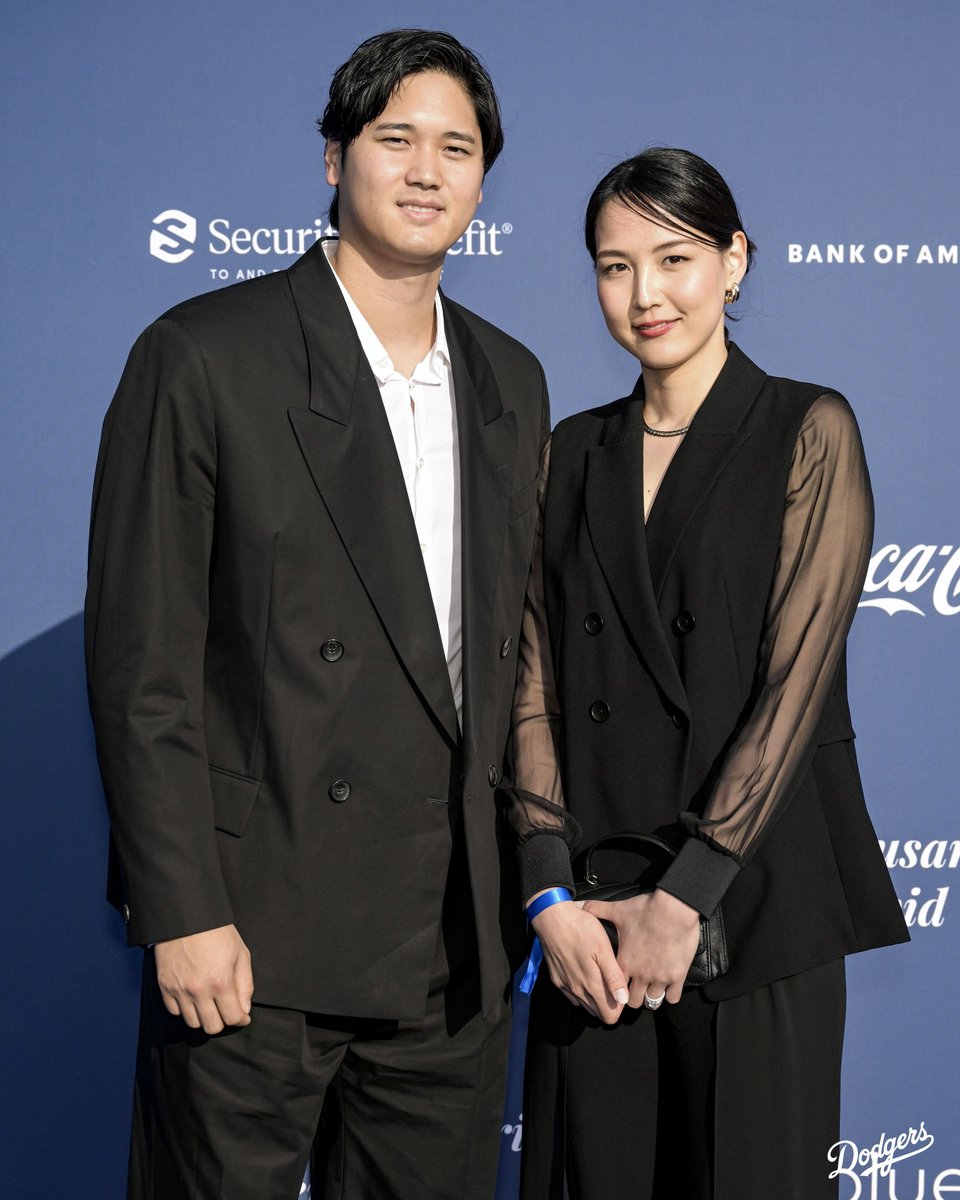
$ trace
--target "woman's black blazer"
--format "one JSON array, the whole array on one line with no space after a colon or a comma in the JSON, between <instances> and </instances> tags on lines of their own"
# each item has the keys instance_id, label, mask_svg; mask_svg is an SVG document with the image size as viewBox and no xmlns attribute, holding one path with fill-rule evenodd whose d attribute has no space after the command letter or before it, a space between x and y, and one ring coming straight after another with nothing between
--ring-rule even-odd
<instances>
[{"instance_id":1,"label":"woman's black blazer","mask_svg":"<svg viewBox=\"0 0 960 1200\"><path fill-rule=\"evenodd\" d=\"M706 912L721 896L732 961L729 973L708 988L710 998L724 999L850 953L907 939L906 929L864 802L854 748L842 651L806 733L790 777L743 854L728 854L699 822L731 747L750 719L763 681L758 678L795 447L806 414L827 389L768 376L731 344L727 361L669 468L644 528L642 466L642 381L632 397L564 420L554 432L542 531L545 602L561 713L563 786L566 804L582 829L581 846L620 829L661 830L682 850L663 885ZM873 511L864 472L867 525L862 534L868 554ZM841 397L841 404L861 455L855 424ZM842 513L827 513L826 535ZM862 578L852 582L853 608Z\"/></svg>"}]
</instances>

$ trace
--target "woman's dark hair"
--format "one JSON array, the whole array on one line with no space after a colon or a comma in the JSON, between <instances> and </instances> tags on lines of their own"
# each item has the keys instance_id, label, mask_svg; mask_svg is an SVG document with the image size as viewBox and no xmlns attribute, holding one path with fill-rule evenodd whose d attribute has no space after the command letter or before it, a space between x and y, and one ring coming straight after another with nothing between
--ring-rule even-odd
<instances>
[{"instance_id":1,"label":"woman's dark hair","mask_svg":"<svg viewBox=\"0 0 960 1200\"><path fill-rule=\"evenodd\" d=\"M447 32L416 29L398 29L377 34L360 44L347 61L336 70L331 81L328 103L317 124L323 137L339 142L343 161L349 147L365 126L381 115L403 78L426 71L436 71L449 75L462 85L473 104L482 140L485 173L490 169L502 150L503 135L499 105L491 79L477 56ZM339 195L337 191L328 217L335 228L339 226Z\"/></svg>"},{"instance_id":2,"label":"woman's dark hair","mask_svg":"<svg viewBox=\"0 0 960 1200\"><path fill-rule=\"evenodd\" d=\"M612 200L616 200L666 228L697 231L697 240L723 251L729 249L734 234L744 229L736 203L726 182L709 163L689 151L671 148L651 148L615 166L596 186L587 205L585 221L585 242L592 259L596 263L596 225L603 207ZM752 263L757 246L747 237L747 270Z\"/></svg>"}]
</instances>

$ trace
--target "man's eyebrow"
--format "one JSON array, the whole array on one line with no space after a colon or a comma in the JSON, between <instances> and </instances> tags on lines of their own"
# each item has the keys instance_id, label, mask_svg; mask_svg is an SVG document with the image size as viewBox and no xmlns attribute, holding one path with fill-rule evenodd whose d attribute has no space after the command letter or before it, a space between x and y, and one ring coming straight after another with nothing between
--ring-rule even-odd
<instances>
[{"instance_id":1,"label":"man's eyebrow","mask_svg":"<svg viewBox=\"0 0 960 1200\"><path fill-rule=\"evenodd\" d=\"M389 130L405 132L416 132L416 126L411 123L397 122L381 122L374 127L376 132ZM463 141L476 146L476 138L468 132L449 130L440 135L444 138Z\"/></svg>"}]
</instances>

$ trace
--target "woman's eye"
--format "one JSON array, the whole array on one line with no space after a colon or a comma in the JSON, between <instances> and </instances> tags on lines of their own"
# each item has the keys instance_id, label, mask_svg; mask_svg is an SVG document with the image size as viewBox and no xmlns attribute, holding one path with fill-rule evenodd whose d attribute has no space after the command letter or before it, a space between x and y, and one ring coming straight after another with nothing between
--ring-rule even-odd
<instances>
[{"instance_id":1,"label":"woman's eye","mask_svg":"<svg viewBox=\"0 0 960 1200\"><path fill-rule=\"evenodd\" d=\"M619 262L614 262L601 267L601 274L607 276L621 273L628 269L625 263Z\"/></svg>"},{"instance_id":2,"label":"woman's eye","mask_svg":"<svg viewBox=\"0 0 960 1200\"><path fill-rule=\"evenodd\" d=\"M670 255L665 260L668 265L678 265L688 260L686 256L680 255Z\"/></svg>"}]
</instances>

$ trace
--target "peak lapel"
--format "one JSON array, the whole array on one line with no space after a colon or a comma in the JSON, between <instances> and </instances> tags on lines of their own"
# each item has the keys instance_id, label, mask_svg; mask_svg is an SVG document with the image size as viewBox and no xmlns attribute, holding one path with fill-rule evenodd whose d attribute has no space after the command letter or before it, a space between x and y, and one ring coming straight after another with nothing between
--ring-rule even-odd
<instances>
[{"instance_id":1,"label":"peak lapel","mask_svg":"<svg viewBox=\"0 0 960 1200\"><path fill-rule=\"evenodd\" d=\"M319 244L290 270L289 280L303 329L310 367L310 409L292 407L287 411L304 458L329 515L393 645L420 694L452 742L459 740L457 715L431 594L394 442L375 379L359 343L353 323Z\"/></svg>"},{"instance_id":2,"label":"peak lapel","mask_svg":"<svg viewBox=\"0 0 960 1200\"><path fill-rule=\"evenodd\" d=\"M621 412L610 420L602 443L588 451L584 502L590 538L622 619L636 647L665 695L675 706L687 711L688 703L680 676L661 624L651 578L644 525L642 412L643 392L641 383Z\"/></svg>"},{"instance_id":3,"label":"peak lapel","mask_svg":"<svg viewBox=\"0 0 960 1200\"><path fill-rule=\"evenodd\" d=\"M500 393L490 362L461 314L444 299L444 314L452 361L459 442L461 507L464 735L468 753L477 754L484 676L489 666L492 625L500 560L510 497L515 484L516 420L513 411L503 411Z\"/></svg>"},{"instance_id":4,"label":"peak lapel","mask_svg":"<svg viewBox=\"0 0 960 1200\"><path fill-rule=\"evenodd\" d=\"M731 342L725 364L696 415L689 431L665 474L646 525L646 536L651 576L655 598L659 601L667 571L686 528L699 506L706 499L729 459L744 438L741 429L745 416L753 405L767 376Z\"/></svg>"}]
</instances>

